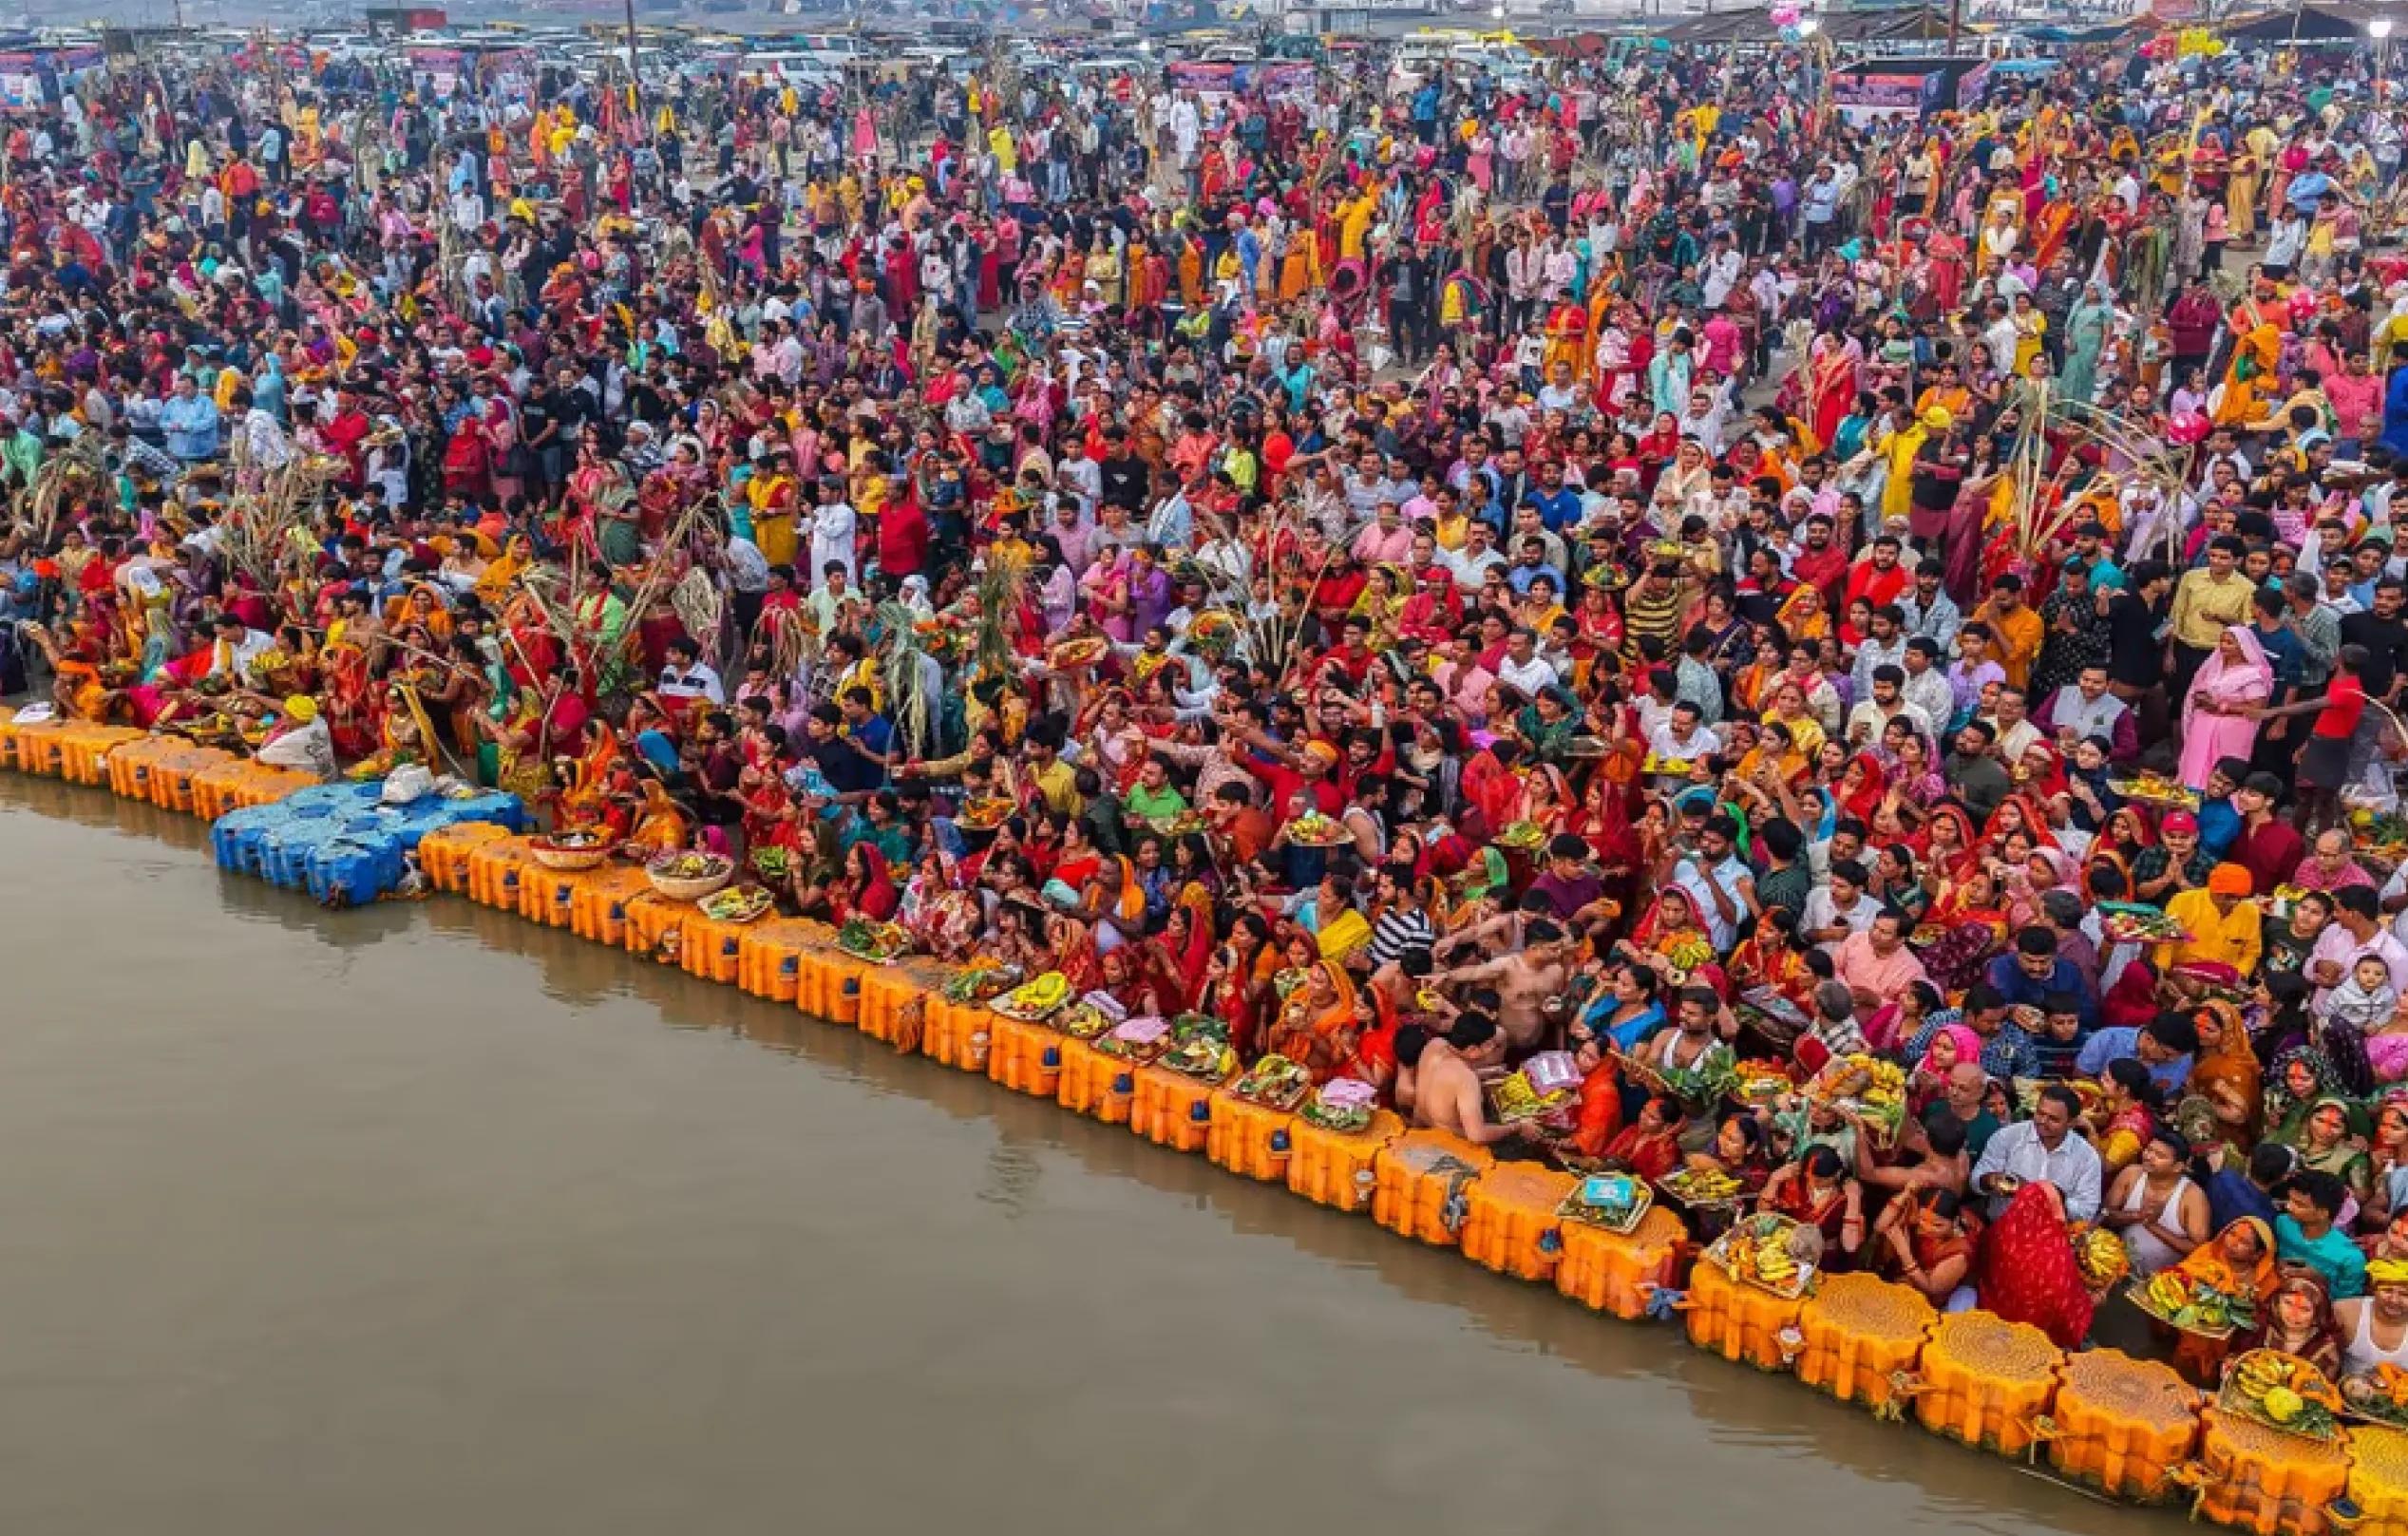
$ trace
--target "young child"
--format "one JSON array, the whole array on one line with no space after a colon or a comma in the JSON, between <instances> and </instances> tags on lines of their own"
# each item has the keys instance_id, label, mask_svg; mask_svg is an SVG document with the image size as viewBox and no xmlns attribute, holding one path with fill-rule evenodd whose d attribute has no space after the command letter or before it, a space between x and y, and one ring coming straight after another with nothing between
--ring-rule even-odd
<instances>
[{"instance_id":1,"label":"young child","mask_svg":"<svg viewBox=\"0 0 2408 1536\"><path fill-rule=\"evenodd\" d=\"M2385 959L2370 952L2358 958L2348 977L2328 995L2325 1005L2327 1024L2353 1024L2366 1035L2366 1054L2375 1074L2384 1082L2395 1082L2408 1075L2408 1023L2397 1018L2399 997Z\"/></svg>"}]
</instances>

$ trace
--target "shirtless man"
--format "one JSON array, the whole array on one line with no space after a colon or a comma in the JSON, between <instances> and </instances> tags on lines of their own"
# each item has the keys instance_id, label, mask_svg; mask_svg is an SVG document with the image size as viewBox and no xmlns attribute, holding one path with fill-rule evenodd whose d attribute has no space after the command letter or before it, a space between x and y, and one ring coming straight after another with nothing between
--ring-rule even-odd
<instances>
[{"instance_id":1,"label":"shirtless man","mask_svg":"<svg viewBox=\"0 0 2408 1536\"><path fill-rule=\"evenodd\" d=\"M1517 1055L1540 1049L1550 1026L1545 1004L1560 996L1569 977L1572 944L1560 925L1549 920L1530 919L1524 923L1524 948L1487 961L1450 970L1440 978L1448 984L1493 983L1498 996L1497 1024L1502 1029L1508 1051Z\"/></svg>"},{"instance_id":2,"label":"shirtless man","mask_svg":"<svg viewBox=\"0 0 2408 1536\"><path fill-rule=\"evenodd\" d=\"M1655 1069L1675 1068L1684 1071L1694 1069L1713 1047L1735 1034L1736 1024L1712 989L1693 986L1682 989L1678 996L1675 1029L1658 1033L1640 1052L1643 1063Z\"/></svg>"},{"instance_id":3,"label":"shirtless man","mask_svg":"<svg viewBox=\"0 0 2408 1536\"><path fill-rule=\"evenodd\" d=\"M1460 1016L1445 1036L1429 1040L1417 1062L1414 1121L1419 1125L1450 1131L1475 1145L1490 1145L1522 1135L1522 1128L1490 1123L1479 1070L1503 1061L1507 1040L1495 1021L1475 1013Z\"/></svg>"}]
</instances>

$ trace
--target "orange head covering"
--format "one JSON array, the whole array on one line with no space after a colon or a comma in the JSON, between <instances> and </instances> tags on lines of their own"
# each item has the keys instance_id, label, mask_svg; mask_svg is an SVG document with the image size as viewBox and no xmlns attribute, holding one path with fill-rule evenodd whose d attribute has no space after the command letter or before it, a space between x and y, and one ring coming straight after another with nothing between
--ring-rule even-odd
<instances>
[{"instance_id":1,"label":"orange head covering","mask_svg":"<svg viewBox=\"0 0 2408 1536\"><path fill-rule=\"evenodd\" d=\"M2222 863L2211 868L2206 886L2211 895L2246 898L2252 893L2254 885L2253 878L2246 866L2231 863Z\"/></svg>"}]
</instances>

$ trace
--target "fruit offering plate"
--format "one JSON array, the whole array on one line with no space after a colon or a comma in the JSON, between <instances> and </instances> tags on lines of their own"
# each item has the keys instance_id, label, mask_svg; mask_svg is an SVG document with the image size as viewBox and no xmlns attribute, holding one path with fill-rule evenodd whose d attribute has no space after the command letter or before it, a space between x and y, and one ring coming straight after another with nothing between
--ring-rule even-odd
<instances>
[{"instance_id":1,"label":"fruit offering plate","mask_svg":"<svg viewBox=\"0 0 2408 1536\"><path fill-rule=\"evenodd\" d=\"M2178 1271L2167 1269L2148 1278L2134 1277L2126 1287L2126 1296L2141 1312L2177 1331L2209 1340L2223 1340L2256 1324L2256 1309L2253 1297L2230 1297Z\"/></svg>"},{"instance_id":2,"label":"fruit offering plate","mask_svg":"<svg viewBox=\"0 0 2408 1536\"><path fill-rule=\"evenodd\" d=\"M2194 811L2199 808L2199 795L2176 781L2156 773L2144 772L2132 779L2111 781L2109 788L2120 797L2165 808L2177 808Z\"/></svg>"},{"instance_id":3,"label":"fruit offering plate","mask_svg":"<svg viewBox=\"0 0 2408 1536\"><path fill-rule=\"evenodd\" d=\"M2103 934L2115 943L2185 943L2191 938L2183 925L2156 907L2124 902L2103 902L2098 905Z\"/></svg>"},{"instance_id":4,"label":"fruit offering plate","mask_svg":"<svg viewBox=\"0 0 2408 1536\"><path fill-rule=\"evenodd\" d=\"M1628 1174L1602 1173L1589 1176L1559 1204L1556 1213L1560 1219L1596 1226L1617 1235L1627 1235L1636 1229L1653 1204L1653 1194L1645 1182Z\"/></svg>"},{"instance_id":5,"label":"fruit offering plate","mask_svg":"<svg viewBox=\"0 0 2408 1536\"><path fill-rule=\"evenodd\" d=\"M1812 1103L1836 1110L1856 1112L1873 1134L1876 1147L1892 1146L1903 1124L1906 1108L1905 1071L1898 1064L1862 1053L1852 1053L1832 1059L1809 1082L1804 1094Z\"/></svg>"},{"instance_id":6,"label":"fruit offering plate","mask_svg":"<svg viewBox=\"0 0 2408 1536\"><path fill-rule=\"evenodd\" d=\"M1546 834L1539 825L1526 821L1518 821L1508 825L1497 834L1494 841L1499 846L1517 851L1529 851L1537 849L1546 841Z\"/></svg>"},{"instance_id":7,"label":"fruit offering plate","mask_svg":"<svg viewBox=\"0 0 2408 1536\"><path fill-rule=\"evenodd\" d=\"M1322 1086L1301 1109L1299 1118L1319 1128L1340 1134L1355 1134L1370 1128L1377 1109L1377 1091L1370 1084L1339 1077Z\"/></svg>"},{"instance_id":8,"label":"fruit offering plate","mask_svg":"<svg viewBox=\"0 0 2408 1536\"><path fill-rule=\"evenodd\" d=\"M1545 1120L1569 1110L1578 1101L1577 1090L1564 1089L1542 1095L1533 1087L1526 1074L1516 1071L1487 1085L1486 1093L1489 1114L1500 1126Z\"/></svg>"},{"instance_id":9,"label":"fruit offering plate","mask_svg":"<svg viewBox=\"0 0 2408 1536\"><path fill-rule=\"evenodd\" d=\"M1266 1055L1236 1079L1228 1089L1233 1096L1260 1107L1281 1112L1294 1111L1313 1089L1310 1074L1304 1068L1277 1053Z\"/></svg>"},{"instance_id":10,"label":"fruit offering plate","mask_svg":"<svg viewBox=\"0 0 2408 1536\"><path fill-rule=\"evenodd\" d=\"M836 941L838 949L854 958L883 966L909 950L911 940L908 932L893 922L876 922L857 918L846 921L839 930Z\"/></svg>"},{"instance_id":11,"label":"fruit offering plate","mask_svg":"<svg viewBox=\"0 0 2408 1536\"><path fill-rule=\"evenodd\" d=\"M1006 1018L1020 1022L1037 1022L1048 1018L1071 1001L1068 979L1060 972L1048 972L988 1001L989 1011Z\"/></svg>"},{"instance_id":12,"label":"fruit offering plate","mask_svg":"<svg viewBox=\"0 0 2408 1536\"><path fill-rule=\"evenodd\" d=\"M748 923L767 914L774 906L774 897L759 885L723 890L703 899L697 905L703 916L715 921Z\"/></svg>"},{"instance_id":13,"label":"fruit offering plate","mask_svg":"<svg viewBox=\"0 0 2408 1536\"><path fill-rule=\"evenodd\" d=\"M1171 1048L1172 1036L1169 1022L1158 1015L1142 1015L1125 1021L1093 1041L1093 1049L1103 1055L1142 1065L1150 1063Z\"/></svg>"},{"instance_id":14,"label":"fruit offering plate","mask_svg":"<svg viewBox=\"0 0 2408 1536\"><path fill-rule=\"evenodd\" d=\"M998 961L981 959L976 960L946 981L941 991L948 1001L963 1004L986 1001L1018 985L1025 979L1017 966Z\"/></svg>"},{"instance_id":15,"label":"fruit offering plate","mask_svg":"<svg viewBox=\"0 0 2408 1536\"><path fill-rule=\"evenodd\" d=\"M2339 1432L2338 1417L2342 1406L2340 1393L2312 1364L2295 1356L2269 1350L2253 1350L2238 1356L2228 1367L2217 1398L2217 1408L2277 1431L2314 1440L2331 1440Z\"/></svg>"},{"instance_id":16,"label":"fruit offering plate","mask_svg":"<svg viewBox=\"0 0 2408 1536\"><path fill-rule=\"evenodd\" d=\"M1804 1296L1813 1281L1814 1266L1799 1263L1788 1246L1798 1223L1771 1212L1758 1212L1740 1221L1707 1249L1703 1257L1719 1266L1736 1281L1759 1287L1788 1300Z\"/></svg>"},{"instance_id":17,"label":"fruit offering plate","mask_svg":"<svg viewBox=\"0 0 2408 1536\"><path fill-rule=\"evenodd\" d=\"M2408 1429L2408 1372L2387 1362L2379 1362L2372 1372L2343 1377L2339 1387L2344 1405L2342 1418L2398 1429Z\"/></svg>"},{"instance_id":18,"label":"fruit offering plate","mask_svg":"<svg viewBox=\"0 0 2408 1536\"><path fill-rule=\"evenodd\" d=\"M1343 823L1315 811L1308 811L1290 822L1284 829L1289 842L1299 846L1314 848L1327 848L1354 841L1355 834Z\"/></svg>"},{"instance_id":19,"label":"fruit offering plate","mask_svg":"<svg viewBox=\"0 0 2408 1536\"><path fill-rule=\"evenodd\" d=\"M1697 1213L1738 1208L1749 1200L1749 1192L1741 1183L1726 1174L1716 1171L1681 1168L1656 1180L1657 1186L1668 1200Z\"/></svg>"}]
</instances>

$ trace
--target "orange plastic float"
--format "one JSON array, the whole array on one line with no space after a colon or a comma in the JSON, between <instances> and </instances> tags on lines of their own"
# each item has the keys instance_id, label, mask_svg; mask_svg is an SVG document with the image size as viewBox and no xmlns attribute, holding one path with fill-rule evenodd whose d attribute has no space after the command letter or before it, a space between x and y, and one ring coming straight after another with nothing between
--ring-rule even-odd
<instances>
[{"instance_id":1,"label":"orange plastic float","mask_svg":"<svg viewBox=\"0 0 2408 1536\"><path fill-rule=\"evenodd\" d=\"M652 890L648 877L640 867L619 864L607 864L590 872L574 893L570 917L570 930L579 938L613 947L625 948L626 904Z\"/></svg>"},{"instance_id":2,"label":"orange plastic float","mask_svg":"<svg viewBox=\"0 0 2408 1536\"><path fill-rule=\"evenodd\" d=\"M1736 1280L1718 1263L1702 1261L1694 1266L1690 1288L1681 1307L1688 1337L1696 1347L1774 1373L1789 1370L1802 1341L1797 1325L1805 1300L1787 1298L1756 1284Z\"/></svg>"},{"instance_id":3,"label":"orange plastic float","mask_svg":"<svg viewBox=\"0 0 2408 1536\"><path fill-rule=\"evenodd\" d=\"M0 710L0 768L23 771L18 762L18 746L21 735L33 728L19 726L16 721L17 711L13 709Z\"/></svg>"},{"instance_id":4,"label":"orange plastic float","mask_svg":"<svg viewBox=\"0 0 2408 1536\"><path fill-rule=\"evenodd\" d=\"M472 822L455 824L431 830L423 837L417 850L422 871L435 890L465 895L470 887L470 858L478 848L510 836L506 828L496 824Z\"/></svg>"},{"instance_id":5,"label":"orange plastic float","mask_svg":"<svg viewBox=\"0 0 2408 1536\"><path fill-rule=\"evenodd\" d=\"M534 865L528 839L520 835L483 842L473 848L468 857L469 877L467 893L476 902L510 913L518 910L520 885L525 871Z\"/></svg>"},{"instance_id":6,"label":"orange plastic float","mask_svg":"<svg viewBox=\"0 0 2408 1536\"><path fill-rule=\"evenodd\" d=\"M723 984L733 984L740 975L742 939L749 924L707 917L698 908L687 907L677 961L686 972L702 979Z\"/></svg>"},{"instance_id":7,"label":"orange plastic float","mask_svg":"<svg viewBox=\"0 0 2408 1536\"><path fill-rule=\"evenodd\" d=\"M1629 1321L1644 1317L1654 1289L1673 1285L1688 1233L1678 1218L1662 1206L1652 1206L1629 1234L1618 1234L1584 1222L1564 1222L1560 1229L1564 1251L1554 1276L1558 1292L1590 1308Z\"/></svg>"},{"instance_id":8,"label":"orange plastic float","mask_svg":"<svg viewBox=\"0 0 2408 1536\"><path fill-rule=\"evenodd\" d=\"M279 771L262 768L246 759L204 767L193 776L193 811L198 818L211 822L241 806L244 787L259 785L262 773ZM118 787L119 760L128 752L137 751L141 744L130 744L110 754L109 767L113 789L133 798L147 798L146 791Z\"/></svg>"},{"instance_id":9,"label":"orange plastic float","mask_svg":"<svg viewBox=\"0 0 2408 1536\"><path fill-rule=\"evenodd\" d=\"M215 766L233 763L238 760L231 753L215 748L196 748L189 752L159 761L150 776L151 798L161 808L190 815L195 811L194 779L202 771Z\"/></svg>"},{"instance_id":10,"label":"orange plastic float","mask_svg":"<svg viewBox=\"0 0 2408 1536\"><path fill-rule=\"evenodd\" d=\"M992 1043L992 1029L996 1019L983 1003L955 1003L937 995L925 1003L921 1053L940 1064L981 1075L986 1072Z\"/></svg>"},{"instance_id":11,"label":"orange plastic float","mask_svg":"<svg viewBox=\"0 0 2408 1536\"><path fill-rule=\"evenodd\" d=\"M2174 1472L2190 1460L2198 1442L2201 1394L2166 1363L2136 1358L2114 1349L2076 1352L2065 1360L2046 1430L2049 1461L2060 1474L2115 1497L2142 1502L2163 1501L2177 1492Z\"/></svg>"},{"instance_id":12,"label":"orange plastic float","mask_svg":"<svg viewBox=\"0 0 2408 1536\"><path fill-rule=\"evenodd\" d=\"M991 1038L986 1072L990 1079L1014 1091L1036 1097L1057 1099L1066 1036L1046 1025L995 1015L991 1016Z\"/></svg>"},{"instance_id":13,"label":"orange plastic float","mask_svg":"<svg viewBox=\"0 0 2408 1536\"><path fill-rule=\"evenodd\" d=\"M1930 1431L2008 1457L2023 1455L2038 1439L2038 1422L2048 1412L2064 1356L2041 1331L2027 1324L2011 1323L1986 1312L1974 1311L1944 1316L1924 1352L1915 1407L1917 1419Z\"/></svg>"},{"instance_id":14,"label":"orange plastic float","mask_svg":"<svg viewBox=\"0 0 2408 1536\"><path fill-rule=\"evenodd\" d=\"M1211 1097L1222 1084L1204 1081L1155 1064L1136 1071L1128 1123L1133 1132L1156 1145L1189 1153L1203 1151L1209 1135Z\"/></svg>"},{"instance_id":15,"label":"orange plastic float","mask_svg":"<svg viewBox=\"0 0 2408 1536\"><path fill-rule=\"evenodd\" d=\"M1826 1276L1799 1312L1798 1329L1804 1342L1794 1362L1800 1380L1845 1402L1858 1403L1879 1412L1904 1397L1899 1379L1913 1373L1938 1315L1927 1299L1916 1290L1866 1274Z\"/></svg>"},{"instance_id":16,"label":"orange plastic float","mask_svg":"<svg viewBox=\"0 0 2408 1536\"><path fill-rule=\"evenodd\" d=\"M1096 1050L1092 1042L1065 1036L1061 1048L1062 1056L1055 1101L1065 1108L1112 1126L1128 1123L1134 1092L1134 1065ZM928 1005L932 1019L942 1003L941 998L932 998Z\"/></svg>"},{"instance_id":17,"label":"orange plastic float","mask_svg":"<svg viewBox=\"0 0 2408 1536\"><path fill-rule=\"evenodd\" d=\"M1299 1114L1290 1129L1291 1148L1286 1180L1291 1191L1319 1205L1348 1213L1364 1212L1373 1206L1377 1182L1375 1165L1380 1151L1406 1133L1402 1119L1391 1111L1380 1109L1362 1130L1341 1131L1316 1125Z\"/></svg>"},{"instance_id":18,"label":"orange plastic float","mask_svg":"<svg viewBox=\"0 0 2408 1536\"><path fill-rule=\"evenodd\" d=\"M519 914L531 922L549 927L565 929L570 927L577 892L590 877L587 873L557 870L531 861L522 872L520 883Z\"/></svg>"},{"instance_id":19,"label":"orange plastic float","mask_svg":"<svg viewBox=\"0 0 2408 1536\"><path fill-rule=\"evenodd\" d=\"M699 914L690 905L666 900L650 891L627 902L624 942L628 953L667 965L681 966L686 921Z\"/></svg>"},{"instance_id":20,"label":"orange plastic float","mask_svg":"<svg viewBox=\"0 0 2408 1536\"><path fill-rule=\"evenodd\" d=\"M794 1003L800 983L802 955L815 942L814 926L799 919L770 918L747 925L740 941L738 986L748 994L776 1002Z\"/></svg>"},{"instance_id":21,"label":"orange plastic float","mask_svg":"<svg viewBox=\"0 0 2408 1536\"><path fill-rule=\"evenodd\" d=\"M2352 1428L2347 1498L2357 1508L2357 1520L2349 1528L2358 1536L2408 1536L2408 1432L2382 1427L2362 1425Z\"/></svg>"},{"instance_id":22,"label":"orange plastic float","mask_svg":"<svg viewBox=\"0 0 2408 1536\"><path fill-rule=\"evenodd\" d=\"M866 966L859 975L859 1026L863 1033L891 1044L901 1033L915 1006L920 1006L924 1028L924 997L939 994L947 976L932 961L922 958Z\"/></svg>"},{"instance_id":23,"label":"orange plastic float","mask_svg":"<svg viewBox=\"0 0 2408 1536\"><path fill-rule=\"evenodd\" d=\"M1496 1166L1469 1185L1468 1213L1458 1237L1465 1257L1497 1273L1542 1283L1553 1280L1563 1252L1562 1221L1556 1210L1582 1182L1574 1175L1522 1162Z\"/></svg>"},{"instance_id":24,"label":"orange plastic float","mask_svg":"<svg viewBox=\"0 0 2408 1536\"><path fill-rule=\"evenodd\" d=\"M2193 1515L2262 1536L2316 1536L2338 1527L2330 1518L2330 1506L2346 1492L2352 1478L2353 1432L2338 1432L2332 1440L2319 1440L2285 1432L2211 1407L2202 1413L2203 1433L2200 1461L2185 1479L2198 1485Z\"/></svg>"},{"instance_id":25,"label":"orange plastic float","mask_svg":"<svg viewBox=\"0 0 2408 1536\"><path fill-rule=\"evenodd\" d=\"M62 752L59 740L65 725L54 720L18 727L15 731L13 763L18 771L33 776L56 777L59 773Z\"/></svg>"},{"instance_id":26,"label":"orange plastic float","mask_svg":"<svg viewBox=\"0 0 2408 1536\"><path fill-rule=\"evenodd\" d=\"M67 732L62 742L62 776L73 782L99 787L109 782L107 759L117 749L147 739L144 732L128 727L94 725Z\"/></svg>"},{"instance_id":27,"label":"orange plastic float","mask_svg":"<svg viewBox=\"0 0 2408 1536\"><path fill-rule=\"evenodd\" d=\"M1232 1172L1266 1183L1285 1183L1293 1154L1293 1129L1298 1118L1294 1112L1274 1109L1239 1097L1224 1088L1209 1098L1205 1153L1209 1161Z\"/></svg>"},{"instance_id":28,"label":"orange plastic float","mask_svg":"<svg viewBox=\"0 0 2408 1536\"><path fill-rule=\"evenodd\" d=\"M1373 1219L1381 1226L1436 1246L1457 1246L1460 1229L1469 1214L1467 1186L1495 1166L1493 1154L1446 1131L1419 1128L1405 1133L1379 1149L1374 1160Z\"/></svg>"},{"instance_id":29,"label":"orange plastic float","mask_svg":"<svg viewBox=\"0 0 2408 1536\"><path fill-rule=\"evenodd\" d=\"M109 754L107 765L107 782L112 792L123 798L146 801L150 799L149 777L157 763L177 751L189 749L188 745L173 738L152 737L127 743Z\"/></svg>"},{"instance_id":30,"label":"orange plastic float","mask_svg":"<svg viewBox=\"0 0 2408 1536\"><path fill-rule=\"evenodd\" d=\"M869 963L834 947L832 930L827 941L800 958L796 1003L801 1010L825 1020L855 1027L860 1023L860 990L863 974L871 968Z\"/></svg>"}]
</instances>

